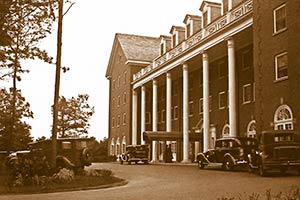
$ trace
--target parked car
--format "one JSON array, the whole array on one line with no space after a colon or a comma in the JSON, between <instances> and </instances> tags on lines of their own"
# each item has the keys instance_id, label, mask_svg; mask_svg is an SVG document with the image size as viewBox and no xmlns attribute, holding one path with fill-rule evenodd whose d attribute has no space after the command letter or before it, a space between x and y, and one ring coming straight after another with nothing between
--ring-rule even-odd
<instances>
[{"instance_id":1,"label":"parked car","mask_svg":"<svg viewBox=\"0 0 300 200\"><path fill-rule=\"evenodd\" d=\"M258 135L259 147L256 153L249 154L250 166L254 169L258 169L259 175L263 176L267 175L267 171L274 169L279 171L284 174L289 168L293 168L297 170L300 175L300 133L290 130L274 130L272 131L265 131Z\"/></svg>"},{"instance_id":2,"label":"parked car","mask_svg":"<svg viewBox=\"0 0 300 200\"><path fill-rule=\"evenodd\" d=\"M145 164L147 164L149 161L149 149L148 145L129 145L127 146L126 147L126 152L122 154L119 156L120 164L123 164L124 162L128 162L128 164L131 164L133 162L135 162L137 164L138 162L142 162Z\"/></svg>"},{"instance_id":3,"label":"parked car","mask_svg":"<svg viewBox=\"0 0 300 200\"><path fill-rule=\"evenodd\" d=\"M257 151L258 144L257 140L253 138L243 137L225 137L216 140L215 144L215 148L202 153L198 153L197 158L198 166L201 170L206 166L221 166L225 170L233 170L237 166L243 166L247 165L248 161L248 154L253 151Z\"/></svg>"},{"instance_id":4,"label":"parked car","mask_svg":"<svg viewBox=\"0 0 300 200\"><path fill-rule=\"evenodd\" d=\"M58 138L57 141L57 145L56 168L63 168L78 169L83 168L90 165L93 159L92 152L92 148L95 142L93 138ZM50 163L51 156L52 152L52 140L43 140L41 141L29 143L29 148L31 152L39 152L39 154L45 156L46 160Z\"/></svg>"}]
</instances>

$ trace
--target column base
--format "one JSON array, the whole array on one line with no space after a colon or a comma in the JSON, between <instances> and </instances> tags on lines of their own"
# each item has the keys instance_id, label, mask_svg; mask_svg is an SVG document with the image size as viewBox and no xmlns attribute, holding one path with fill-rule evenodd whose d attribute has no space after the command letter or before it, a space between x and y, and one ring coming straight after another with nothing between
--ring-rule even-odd
<instances>
[{"instance_id":1,"label":"column base","mask_svg":"<svg viewBox=\"0 0 300 200\"><path fill-rule=\"evenodd\" d=\"M192 163L190 159L185 159L187 160L183 160L180 162L184 164L187 163Z\"/></svg>"},{"instance_id":2,"label":"column base","mask_svg":"<svg viewBox=\"0 0 300 200\"><path fill-rule=\"evenodd\" d=\"M159 161L157 160L151 160L150 163L155 164L155 163L159 163Z\"/></svg>"}]
</instances>

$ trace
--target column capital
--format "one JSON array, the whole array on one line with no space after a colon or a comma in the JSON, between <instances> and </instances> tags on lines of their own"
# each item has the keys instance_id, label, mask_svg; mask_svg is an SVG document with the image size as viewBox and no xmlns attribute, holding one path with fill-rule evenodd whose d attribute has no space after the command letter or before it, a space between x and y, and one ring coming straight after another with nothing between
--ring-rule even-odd
<instances>
[{"instance_id":1,"label":"column capital","mask_svg":"<svg viewBox=\"0 0 300 200\"><path fill-rule=\"evenodd\" d=\"M201 52L203 61L208 61L208 57L209 57L206 51L202 51L204 52Z\"/></svg>"},{"instance_id":2,"label":"column capital","mask_svg":"<svg viewBox=\"0 0 300 200\"><path fill-rule=\"evenodd\" d=\"M227 39L226 37L227 43L228 48L233 48L234 46L234 39L232 37L228 37Z\"/></svg>"},{"instance_id":3,"label":"column capital","mask_svg":"<svg viewBox=\"0 0 300 200\"><path fill-rule=\"evenodd\" d=\"M187 70L188 68L188 63L187 62L183 62L182 64L183 66L183 70Z\"/></svg>"},{"instance_id":4,"label":"column capital","mask_svg":"<svg viewBox=\"0 0 300 200\"><path fill-rule=\"evenodd\" d=\"M144 85L142 85L141 88L142 91L145 91L146 90L146 86Z\"/></svg>"},{"instance_id":5,"label":"column capital","mask_svg":"<svg viewBox=\"0 0 300 200\"><path fill-rule=\"evenodd\" d=\"M167 73L166 71L166 76L167 78L171 78L171 72L169 70Z\"/></svg>"},{"instance_id":6,"label":"column capital","mask_svg":"<svg viewBox=\"0 0 300 200\"><path fill-rule=\"evenodd\" d=\"M152 79L152 81L153 85L157 85L157 80L156 79Z\"/></svg>"}]
</instances>

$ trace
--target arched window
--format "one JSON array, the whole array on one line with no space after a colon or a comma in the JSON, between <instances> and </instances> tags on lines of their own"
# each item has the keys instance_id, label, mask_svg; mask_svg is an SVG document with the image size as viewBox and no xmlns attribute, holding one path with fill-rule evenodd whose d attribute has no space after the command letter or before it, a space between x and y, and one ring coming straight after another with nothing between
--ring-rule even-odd
<instances>
[{"instance_id":1,"label":"arched window","mask_svg":"<svg viewBox=\"0 0 300 200\"><path fill-rule=\"evenodd\" d=\"M229 124L228 124L224 125L224 126L222 130L222 136L224 137L228 137L230 132L230 128Z\"/></svg>"},{"instance_id":2,"label":"arched window","mask_svg":"<svg viewBox=\"0 0 300 200\"><path fill-rule=\"evenodd\" d=\"M281 105L276 111L274 117L274 129L277 130L292 130L293 128L293 117L292 112L289 106L285 105Z\"/></svg>"},{"instance_id":3,"label":"arched window","mask_svg":"<svg viewBox=\"0 0 300 200\"><path fill-rule=\"evenodd\" d=\"M255 138L256 136L256 122L257 121L253 120L251 121L250 121L247 127L247 137L250 137Z\"/></svg>"}]
</instances>

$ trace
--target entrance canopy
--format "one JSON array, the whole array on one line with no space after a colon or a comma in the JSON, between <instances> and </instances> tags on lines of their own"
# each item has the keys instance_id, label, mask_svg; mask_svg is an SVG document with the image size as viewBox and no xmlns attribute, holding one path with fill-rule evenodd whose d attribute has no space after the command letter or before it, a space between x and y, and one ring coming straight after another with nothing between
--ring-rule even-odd
<instances>
[{"instance_id":1,"label":"entrance canopy","mask_svg":"<svg viewBox=\"0 0 300 200\"><path fill-rule=\"evenodd\" d=\"M143 134L143 136L144 140L149 141L178 141L183 140L183 133L181 132L177 132L171 131L173 132L159 131L145 131ZM202 141L202 133L189 132L189 140L192 141Z\"/></svg>"}]
</instances>

